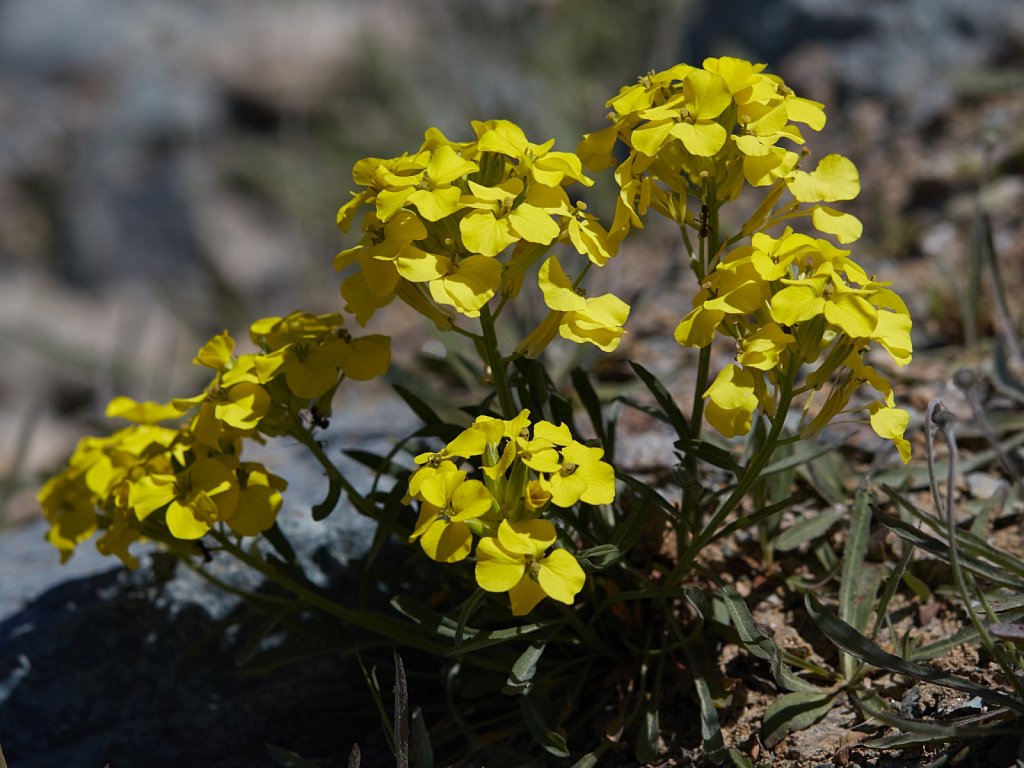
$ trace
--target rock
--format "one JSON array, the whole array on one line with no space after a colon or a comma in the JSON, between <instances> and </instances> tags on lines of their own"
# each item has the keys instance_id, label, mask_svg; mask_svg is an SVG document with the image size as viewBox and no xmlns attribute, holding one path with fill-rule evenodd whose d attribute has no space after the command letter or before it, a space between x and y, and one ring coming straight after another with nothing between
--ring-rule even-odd
<instances>
[{"instance_id":1,"label":"rock","mask_svg":"<svg viewBox=\"0 0 1024 768\"><path fill-rule=\"evenodd\" d=\"M140 547L142 565L135 573L115 566L85 543L63 569L55 567L58 556L43 539L46 525L38 521L0 535L0 743L10 764L22 768L93 768L104 765L156 768L207 765L228 768L269 764L268 743L330 766L346 765L351 745L358 742L369 761L386 754L381 727L358 666L342 652L358 634L320 617L292 618L305 629L288 637L272 631L260 645L261 651L308 655L298 662L246 677L235 663L266 619L233 593L219 588L151 547ZM246 454L267 462L291 481L278 522L297 554L297 561L307 579L340 602L353 605L359 591L351 564L369 549L376 525L344 502L323 522L313 521L309 511L326 493L326 482L318 465L295 443L281 440ZM386 451L391 445L384 435L413 429L413 417L395 400L375 390L352 393L349 406L340 410L322 437L332 458L362 492L369 491L372 473L339 455L341 446L358 434L364 450ZM233 589L294 598L261 582L260 576L223 554L215 555L205 570ZM370 588L369 605L383 612L387 608Z\"/></svg>"}]
</instances>

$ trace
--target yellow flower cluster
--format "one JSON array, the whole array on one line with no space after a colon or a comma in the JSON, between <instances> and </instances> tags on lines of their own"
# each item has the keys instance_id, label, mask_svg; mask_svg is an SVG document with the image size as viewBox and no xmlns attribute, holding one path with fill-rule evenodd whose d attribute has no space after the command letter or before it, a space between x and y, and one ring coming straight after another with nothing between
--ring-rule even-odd
<instances>
[{"instance_id":1,"label":"yellow flower cluster","mask_svg":"<svg viewBox=\"0 0 1024 768\"><path fill-rule=\"evenodd\" d=\"M127 546L150 532L158 535L164 528L173 539L197 540L220 522L240 536L254 536L272 526L281 505L286 482L256 462L240 460L244 439L291 433L302 426L298 415L313 402L319 420L329 415L332 396L341 378L368 379L384 373L391 361L388 338L373 335L354 339L345 332L341 316L296 312L285 318L265 318L251 325L251 336L263 352L234 356L234 341L225 331L202 346L193 362L214 370L215 376L201 394L164 403L141 402L118 396L108 404L107 415L135 423L107 437L82 438L64 471L45 483L38 497L50 526L48 538L66 560L77 545L103 529L97 545L102 552L115 555L132 568L138 565ZM174 428L159 425L171 421L181 422Z\"/></svg>"},{"instance_id":2,"label":"yellow flower cluster","mask_svg":"<svg viewBox=\"0 0 1024 768\"><path fill-rule=\"evenodd\" d=\"M436 129L429 129L418 152L389 159L367 158L355 164L353 179L364 189L338 211L338 225L346 232L359 211L366 206L360 243L336 255L335 268L340 271L356 267L340 285L346 308L362 325L397 296L443 328L451 328L455 321L451 311L475 319L493 297L514 298L520 291L524 276L557 242L569 245L592 264L601 267L616 255L620 241L611 237L582 202L572 202L565 188L574 184L591 185L576 154L551 150L555 141L531 144L520 127L504 119L472 123L475 141L452 142ZM535 357L557 333L573 341L594 343L606 352L617 347L630 308L612 294L589 299L568 277L555 256L550 256L539 282L550 315L520 348Z\"/></svg>"},{"instance_id":3,"label":"yellow flower cluster","mask_svg":"<svg viewBox=\"0 0 1024 768\"><path fill-rule=\"evenodd\" d=\"M796 232L788 226L777 238L767 232L794 219L807 218L813 228L845 245L860 238L862 227L857 218L822 203L854 199L859 192L859 176L853 163L841 155L827 155L810 172L801 168L801 155L786 146L805 144L801 126L820 131L826 120L821 104L798 97L779 77L763 73L763 66L725 56L706 59L701 68L684 65L647 75L609 101L611 126L585 137L578 151L588 167L596 170L614 165L613 147L622 141L628 152L614 172L620 189L611 236L622 238L651 208L691 230L702 240L693 262L702 286L674 335L679 344L704 348L719 334L733 338L737 349L736 363L722 369L705 393L707 421L725 437L748 433L756 409L773 415L784 378L791 388L797 370L809 365L808 389L818 390L831 380L832 391L815 416L808 415L802 434L811 435L844 409L857 385L866 382L881 394L880 400L868 406L872 426L878 434L894 441L904 461L909 461L910 445L903 437L909 415L895 406L892 389L886 379L861 359L873 341L881 345L900 366L911 358L910 317L904 302L886 284L875 281L844 251L826 239ZM760 204L735 236L725 237L718 230L718 212L723 204L738 197L744 185L768 187Z\"/></svg>"},{"instance_id":4,"label":"yellow flower cluster","mask_svg":"<svg viewBox=\"0 0 1024 768\"><path fill-rule=\"evenodd\" d=\"M573 438L567 426L538 421L531 426L529 410L522 410L514 419L502 420L483 415L439 452L424 453L415 458L420 467L410 478L407 501L418 500L420 513L409 541L419 541L426 554L436 561L451 563L463 560L472 553L474 538L480 538L475 550L477 583L488 592L508 592L514 616L527 614L545 596L570 605L585 582L584 572L572 554L561 548L551 549L557 539L555 525L542 517L551 506L569 508L580 502L593 505L610 504L615 498L614 468L602 460L604 449L583 445ZM469 459L480 462L482 479L467 479L467 470L458 467Z\"/></svg>"}]
</instances>

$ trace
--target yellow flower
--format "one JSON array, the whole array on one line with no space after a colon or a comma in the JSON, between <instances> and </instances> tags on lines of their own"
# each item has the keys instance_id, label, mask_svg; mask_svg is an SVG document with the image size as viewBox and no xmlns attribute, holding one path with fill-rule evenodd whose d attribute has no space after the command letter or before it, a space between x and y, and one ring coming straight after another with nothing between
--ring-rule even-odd
<instances>
[{"instance_id":1,"label":"yellow flower","mask_svg":"<svg viewBox=\"0 0 1024 768\"><path fill-rule=\"evenodd\" d=\"M603 449L598 447L588 447L574 440L561 448L561 460L556 469L541 476L540 484L542 488L550 493L552 503L561 507L568 508L580 501L591 505L610 504L615 498L615 482L614 471L611 465L601 460L604 455Z\"/></svg>"},{"instance_id":2,"label":"yellow flower","mask_svg":"<svg viewBox=\"0 0 1024 768\"><path fill-rule=\"evenodd\" d=\"M421 510L409 542L419 540L424 551L433 559L440 562L456 562L468 556L472 547L472 532L466 521L478 518L490 510L494 500L484 484L477 480L466 480L466 472L459 470L450 462L442 462L436 471L419 484L418 493L421 503Z\"/></svg>"},{"instance_id":3,"label":"yellow flower","mask_svg":"<svg viewBox=\"0 0 1024 768\"><path fill-rule=\"evenodd\" d=\"M911 454L911 445L904 437L904 433L909 423L909 415L906 411L888 406L883 403L875 402L869 406L871 428L881 437L891 440L897 448L904 464L909 462Z\"/></svg>"},{"instance_id":4,"label":"yellow flower","mask_svg":"<svg viewBox=\"0 0 1024 768\"><path fill-rule=\"evenodd\" d=\"M670 134L681 141L686 149L693 154L702 157L709 157L715 155L725 143L727 136L726 130L716 120L732 103L731 95L724 81L719 76L704 70L694 70L688 74L684 82L684 93L682 121L672 127Z\"/></svg>"},{"instance_id":5,"label":"yellow flower","mask_svg":"<svg viewBox=\"0 0 1024 768\"><path fill-rule=\"evenodd\" d=\"M733 437L749 432L753 414L759 403L755 390L754 376L752 372L730 364L721 371L704 395L709 399L705 409L705 419L724 437Z\"/></svg>"},{"instance_id":6,"label":"yellow flower","mask_svg":"<svg viewBox=\"0 0 1024 768\"><path fill-rule=\"evenodd\" d=\"M570 241L580 255L586 255L592 263L599 267L604 265L618 253L619 241L611 237L608 231L604 229L597 217L586 212L586 204L579 201L568 218L567 233Z\"/></svg>"},{"instance_id":7,"label":"yellow flower","mask_svg":"<svg viewBox=\"0 0 1024 768\"><path fill-rule=\"evenodd\" d=\"M509 592L513 616L527 615L545 596L570 606L585 583L585 574L576 559L564 549L555 549L544 555L556 540L555 527L547 520L531 520L517 523L502 520L497 531L497 536L482 538L477 546L475 576L480 587L489 592Z\"/></svg>"},{"instance_id":8,"label":"yellow flower","mask_svg":"<svg viewBox=\"0 0 1024 768\"><path fill-rule=\"evenodd\" d=\"M478 136L477 148L481 152L495 152L506 156L516 161L516 173L522 177L528 177L538 184L550 187L554 187L577 181L589 187L594 182L584 175L579 157L572 153L551 151L553 139L541 145L530 143L519 126L507 120L495 120L486 122L473 121L473 126Z\"/></svg>"},{"instance_id":9,"label":"yellow flower","mask_svg":"<svg viewBox=\"0 0 1024 768\"><path fill-rule=\"evenodd\" d=\"M589 342L607 352L615 349L619 344L629 312L629 306L619 298L611 294L588 298L577 293L568 277L555 257L549 257L540 268L538 279L546 304L551 309L561 313L558 330L562 337L578 343Z\"/></svg>"},{"instance_id":10,"label":"yellow flower","mask_svg":"<svg viewBox=\"0 0 1024 768\"><path fill-rule=\"evenodd\" d=\"M821 159L814 171L808 172L794 170L787 179L787 185L796 200L802 202L829 202L854 199L860 192L859 174L853 163L847 158L837 154L830 154Z\"/></svg>"},{"instance_id":11,"label":"yellow flower","mask_svg":"<svg viewBox=\"0 0 1024 768\"><path fill-rule=\"evenodd\" d=\"M46 539L61 553L61 561L65 562L70 557L77 545L91 537L97 529L97 519L94 497L82 480L79 473L70 468L44 482L37 496L44 515L50 525Z\"/></svg>"},{"instance_id":12,"label":"yellow flower","mask_svg":"<svg viewBox=\"0 0 1024 768\"><path fill-rule=\"evenodd\" d=\"M471 255L451 264L446 273L440 277L429 282L430 293L435 302L452 306L460 313L468 317L478 317L481 309L495 293L501 278L502 264L491 257L480 255Z\"/></svg>"},{"instance_id":13,"label":"yellow flower","mask_svg":"<svg viewBox=\"0 0 1024 768\"><path fill-rule=\"evenodd\" d=\"M140 521L161 508L166 508L166 522L171 535L179 539L188 540L201 538L218 520L229 518L235 513L238 499L238 481L231 469L220 459L199 457L189 466L174 474L147 474L131 485L129 503Z\"/></svg>"},{"instance_id":14,"label":"yellow flower","mask_svg":"<svg viewBox=\"0 0 1024 768\"><path fill-rule=\"evenodd\" d=\"M263 465L255 462L241 462L235 471L239 490L237 503L233 512L224 519L235 533L245 536L254 536L272 527L283 502L281 493L287 486L287 481L267 471Z\"/></svg>"},{"instance_id":15,"label":"yellow flower","mask_svg":"<svg viewBox=\"0 0 1024 768\"><path fill-rule=\"evenodd\" d=\"M524 184L520 178L513 177L494 187L488 187L469 181L470 195L463 198L465 206L478 209L465 216L459 223L463 244L470 252L495 257L512 243L521 240L544 245L551 244L560 233L560 227L546 210L530 203L523 194Z\"/></svg>"},{"instance_id":16,"label":"yellow flower","mask_svg":"<svg viewBox=\"0 0 1024 768\"><path fill-rule=\"evenodd\" d=\"M741 351L736 360L745 368L751 368L764 371L773 370L779 366L781 352L795 342L795 338L775 323L767 323L741 342Z\"/></svg>"},{"instance_id":17,"label":"yellow flower","mask_svg":"<svg viewBox=\"0 0 1024 768\"><path fill-rule=\"evenodd\" d=\"M386 221L405 205L414 206L422 218L432 222L437 221L461 209L461 190L454 182L479 169L478 165L461 157L451 145L444 144L431 151L427 150L418 154L416 160L421 169L412 173L403 172L387 174L385 178L386 188L377 193L376 202L377 217L382 221Z\"/></svg>"}]
</instances>

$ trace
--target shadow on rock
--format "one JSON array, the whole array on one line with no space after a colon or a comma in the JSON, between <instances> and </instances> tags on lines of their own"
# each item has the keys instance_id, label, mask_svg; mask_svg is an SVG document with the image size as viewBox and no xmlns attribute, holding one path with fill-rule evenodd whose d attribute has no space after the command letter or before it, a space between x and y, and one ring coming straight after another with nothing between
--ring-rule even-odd
<instances>
[{"instance_id":1,"label":"shadow on rock","mask_svg":"<svg viewBox=\"0 0 1024 768\"><path fill-rule=\"evenodd\" d=\"M118 569L55 586L0 625L0 742L11 765L20 768L110 768L202 766L274 766L267 744L291 751L323 767L345 765L353 743L359 743L365 757L387 755L382 730L357 664L338 653L340 628L326 629L317 619L291 612L288 632L267 630L267 614L209 587L192 573L156 555L147 566L134 573ZM246 667L237 663L242 656L252 659ZM261 588L262 594L284 601Z\"/></svg>"}]
</instances>

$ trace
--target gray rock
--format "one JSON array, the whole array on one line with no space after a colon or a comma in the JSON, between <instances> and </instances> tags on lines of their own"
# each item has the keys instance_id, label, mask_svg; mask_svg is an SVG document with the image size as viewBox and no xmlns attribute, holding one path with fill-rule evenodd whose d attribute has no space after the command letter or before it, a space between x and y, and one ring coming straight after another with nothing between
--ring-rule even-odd
<instances>
[{"instance_id":1,"label":"gray rock","mask_svg":"<svg viewBox=\"0 0 1024 768\"><path fill-rule=\"evenodd\" d=\"M299 661L247 676L235 664L253 638L260 638L267 615L151 547L140 550L142 566L135 572L115 567L84 544L63 570L52 567L57 556L44 541L42 521L0 536L0 742L11 765L26 768L94 768L98 766L271 766L266 744L293 751L324 766L346 765L351 744L359 743L368 764L386 753L379 721L358 667L342 652L358 634L324 618L296 612L284 620L295 632L270 631L259 643L257 663L295 655ZM297 553L298 566L312 585L338 601L355 607L359 590L353 562L368 550L376 525L344 501L325 521L312 521L309 509L325 495L327 484L317 464L295 443L274 441L250 455L271 464L291 482L278 523ZM400 433L413 422L391 398L371 397L340 416L323 436L330 454L360 491L369 490L371 473L339 455L341 445L361 434L358 444L368 450L388 450L383 425ZM292 596L262 582L259 576L225 555L216 555L203 569L230 588L293 600ZM371 588L367 600L377 610L389 610Z\"/></svg>"}]
</instances>

